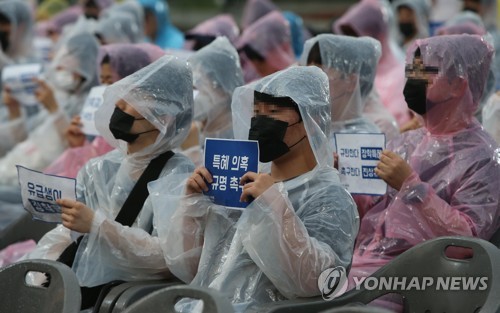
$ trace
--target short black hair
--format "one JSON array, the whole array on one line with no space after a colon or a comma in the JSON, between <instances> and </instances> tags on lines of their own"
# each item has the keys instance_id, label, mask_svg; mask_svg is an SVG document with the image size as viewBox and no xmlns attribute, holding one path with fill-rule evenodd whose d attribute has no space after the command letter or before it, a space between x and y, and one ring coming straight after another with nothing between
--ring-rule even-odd
<instances>
[{"instance_id":1,"label":"short black hair","mask_svg":"<svg viewBox=\"0 0 500 313\"><path fill-rule=\"evenodd\" d=\"M0 12L0 24L10 24L11 22L9 18L4 13Z\"/></svg>"},{"instance_id":2,"label":"short black hair","mask_svg":"<svg viewBox=\"0 0 500 313\"><path fill-rule=\"evenodd\" d=\"M111 59L109 55L109 54L106 53L101 62L101 65L108 64L112 63L111 62Z\"/></svg>"},{"instance_id":3,"label":"short black hair","mask_svg":"<svg viewBox=\"0 0 500 313\"><path fill-rule=\"evenodd\" d=\"M186 34L185 39L188 40L193 40L195 44L194 45L192 50L197 51L208 45L213 42L216 38L216 36L209 35L191 34Z\"/></svg>"},{"instance_id":4,"label":"short black hair","mask_svg":"<svg viewBox=\"0 0 500 313\"><path fill-rule=\"evenodd\" d=\"M309 54L307 59L307 63L308 65L312 63L322 65L321 50L320 51L319 41L317 41L312 47L309 52Z\"/></svg>"},{"instance_id":5,"label":"short black hair","mask_svg":"<svg viewBox=\"0 0 500 313\"><path fill-rule=\"evenodd\" d=\"M258 103L262 103L271 104L281 107L291 108L295 110L299 116L301 121L302 121L302 117L300 111L300 110L297 104L291 97L285 96L284 97L276 96L261 92L255 90L254 93L254 104Z\"/></svg>"},{"instance_id":6,"label":"short black hair","mask_svg":"<svg viewBox=\"0 0 500 313\"><path fill-rule=\"evenodd\" d=\"M237 51L245 53L249 60L256 61L264 62L265 61L265 57L263 56L249 45L245 45Z\"/></svg>"}]
</instances>

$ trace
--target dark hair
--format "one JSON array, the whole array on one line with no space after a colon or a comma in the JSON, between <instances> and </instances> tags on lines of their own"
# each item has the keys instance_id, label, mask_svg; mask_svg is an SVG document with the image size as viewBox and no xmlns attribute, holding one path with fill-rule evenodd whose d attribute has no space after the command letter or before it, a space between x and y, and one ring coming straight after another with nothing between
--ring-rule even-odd
<instances>
[{"instance_id":1,"label":"dark hair","mask_svg":"<svg viewBox=\"0 0 500 313\"><path fill-rule=\"evenodd\" d=\"M111 62L111 59L109 55L109 54L106 53L101 62L101 65L108 64L112 63Z\"/></svg>"},{"instance_id":2,"label":"dark hair","mask_svg":"<svg viewBox=\"0 0 500 313\"><path fill-rule=\"evenodd\" d=\"M239 52L243 52L247 56L249 60L256 61L264 62L265 60L264 56L263 56L258 52L254 50L251 46L247 44L238 50Z\"/></svg>"},{"instance_id":3,"label":"dark hair","mask_svg":"<svg viewBox=\"0 0 500 313\"><path fill-rule=\"evenodd\" d=\"M10 20L5 14L0 12L0 24L10 24L11 22Z\"/></svg>"},{"instance_id":4,"label":"dark hair","mask_svg":"<svg viewBox=\"0 0 500 313\"><path fill-rule=\"evenodd\" d=\"M420 59L421 55L421 51L419 46L415 51L414 53L414 57L419 57Z\"/></svg>"},{"instance_id":5,"label":"dark hair","mask_svg":"<svg viewBox=\"0 0 500 313\"><path fill-rule=\"evenodd\" d=\"M185 37L186 40L193 40L195 44L194 45L192 50L197 51L208 45L216 39L216 37L211 35L190 34L186 34Z\"/></svg>"},{"instance_id":6,"label":"dark hair","mask_svg":"<svg viewBox=\"0 0 500 313\"><path fill-rule=\"evenodd\" d=\"M307 59L307 63L308 65L312 63L322 65L321 51L320 50L319 41L317 41L312 47L309 52L308 58Z\"/></svg>"},{"instance_id":7,"label":"dark hair","mask_svg":"<svg viewBox=\"0 0 500 313\"><path fill-rule=\"evenodd\" d=\"M255 90L254 93L254 104L258 103L262 103L275 105L280 107L291 108L295 110L299 116L301 121L302 121L302 117L300 111L300 110L296 102L290 97L286 96L282 97L276 96L261 92L259 92Z\"/></svg>"}]
</instances>

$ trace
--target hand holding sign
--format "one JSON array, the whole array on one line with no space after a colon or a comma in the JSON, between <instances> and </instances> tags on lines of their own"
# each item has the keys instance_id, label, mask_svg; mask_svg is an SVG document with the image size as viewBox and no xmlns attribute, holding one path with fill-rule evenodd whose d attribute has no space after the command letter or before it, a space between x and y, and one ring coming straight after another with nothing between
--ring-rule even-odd
<instances>
[{"instance_id":1,"label":"hand holding sign","mask_svg":"<svg viewBox=\"0 0 500 313\"><path fill-rule=\"evenodd\" d=\"M196 169L187 182L186 191L187 196L191 194L198 193L207 192L209 189L208 184L212 183L213 179L211 175L205 167L201 167Z\"/></svg>"},{"instance_id":2,"label":"hand holding sign","mask_svg":"<svg viewBox=\"0 0 500 313\"><path fill-rule=\"evenodd\" d=\"M254 199L258 197L262 194L274 184L274 180L269 174L265 173L260 173L260 174L253 172L247 172L241 179L241 183L243 186L243 191L239 201L246 202L251 202L251 199Z\"/></svg>"},{"instance_id":3,"label":"hand holding sign","mask_svg":"<svg viewBox=\"0 0 500 313\"><path fill-rule=\"evenodd\" d=\"M81 233L89 233L91 229L92 223L94 216L93 210L89 208L84 204L80 202L74 200L68 199L60 199L56 202L62 207L62 222L64 226L71 230Z\"/></svg>"},{"instance_id":4,"label":"hand holding sign","mask_svg":"<svg viewBox=\"0 0 500 313\"><path fill-rule=\"evenodd\" d=\"M53 113L57 111L59 107L52 89L44 80L39 80L41 79L34 78L33 81L37 83L38 87L35 91L35 95L38 102L42 104L47 110L49 113Z\"/></svg>"},{"instance_id":5,"label":"hand holding sign","mask_svg":"<svg viewBox=\"0 0 500 313\"><path fill-rule=\"evenodd\" d=\"M394 152L388 150L384 150L380 157L380 161L377 165L377 167L374 172L381 178L389 185L393 188L399 191L401 187L404 182L412 173L412 169L407 162Z\"/></svg>"},{"instance_id":6,"label":"hand holding sign","mask_svg":"<svg viewBox=\"0 0 500 313\"><path fill-rule=\"evenodd\" d=\"M80 121L80 116L75 116L72 120L70 125L66 131L65 132L65 136L70 148L80 147L84 145L86 137L82 130L82 125Z\"/></svg>"},{"instance_id":7,"label":"hand holding sign","mask_svg":"<svg viewBox=\"0 0 500 313\"><path fill-rule=\"evenodd\" d=\"M3 103L6 105L9 112L9 120L14 120L20 117L21 117L21 113L20 104L13 96L9 87L4 87L4 89L2 95Z\"/></svg>"}]
</instances>

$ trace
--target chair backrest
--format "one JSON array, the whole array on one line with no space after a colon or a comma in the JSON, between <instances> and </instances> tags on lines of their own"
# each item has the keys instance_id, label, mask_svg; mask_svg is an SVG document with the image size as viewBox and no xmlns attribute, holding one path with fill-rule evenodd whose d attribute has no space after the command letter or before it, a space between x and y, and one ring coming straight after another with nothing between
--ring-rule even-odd
<instances>
[{"instance_id":1,"label":"chair backrest","mask_svg":"<svg viewBox=\"0 0 500 313\"><path fill-rule=\"evenodd\" d=\"M500 290L500 250L487 241L475 238L455 237L440 237L420 244L402 254L372 275L371 284L366 279L358 290L355 289L332 301L332 306L336 304L354 302L368 303L388 293L395 293L403 296L405 312L476 312L480 310L486 312L497 312L500 305L498 294ZM456 257L450 257L449 247L453 247ZM398 282L404 281L405 289L395 283L397 278ZM373 290L375 281L378 281L379 287ZM391 278L394 279L390 287L386 287ZM384 280L387 285L381 286Z\"/></svg>"},{"instance_id":2,"label":"chair backrest","mask_svg":"<svg viewBox=\"0 0 500 313\"><path fill-rule=\"evenodd\" d=\"M402 295L404 303L404 312L424 312L429 313L440 312L500 312L500 251L491 243L481 239L465 237L440 237L422 243L403 253L369 277L357 288L351 290L341 296L330 301L293 305L288 307L282 306L268 311L273 313L292 312L318 312L330 308L335 308L354 303L367 304L383 295L391 293Z\"/></svg>"},{"instance_id":3,"label":"chair backrest","mask_svg":"<svg viewBox=\"0 0 500 313\"><path fill-rule=\"evenodd\" d=\"M145 312L152 313L176 313L175 305L180 299L185 298L197 299L203 301L203 313L228 313L235 312L230 302L213 289L184 285L180 285L162 289L152 293L135 303L123 313L141 313Z\"/></svg>"},{"instance_id":4,"label":"chair backrest","mask_svg":"<svg viewBox=\"0 0 500 313\"><path fill-rule=\"evenodd\" d=\"M46 260L26 260L11 265L0 270L0 300L2 312L43 313L75 313L80 311L81 299L80 288L76 276L69 267L56 261ZM28 272L36 272L45 273L49 278L48 286L34 286L26 284L26 276Z\"/></svg>"}]
</instances>

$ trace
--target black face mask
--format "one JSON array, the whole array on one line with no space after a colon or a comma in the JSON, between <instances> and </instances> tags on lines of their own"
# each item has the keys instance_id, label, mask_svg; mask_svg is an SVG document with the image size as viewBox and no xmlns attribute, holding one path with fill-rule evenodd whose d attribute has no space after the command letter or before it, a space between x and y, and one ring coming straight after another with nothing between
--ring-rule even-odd
<instances>
[{"instance_id":1,"label":"black face mask","mask_svg":"<svg viewBox=\"0 0 500 313\"><path fill-rule=\"evenodd\" d=\"M416 33L416 29L414 24L412 23L399 23L399 27L400 31L405 37L405 38L409 38L413 37Z\"/></svg>"},{"instance_id":2,"label":"black face mask","mask_svg":"<svg viewBox=\"0 0 500 313\"><path fill-rule=\"evenodd\" d=\"M130 143L134 142L139 136L139 135L158 130L154 129L147 131L135 134L130 133L131 128L136 120L143 120L146 118L135 118L117 107L116 106L110 120L109 128L111 132L116 139L120 139Z\"/></svg>"},{"instance_id":3,"label":"black face mask","mask_svg":"<svg viewBox=\"0 0 500 313\"><path fill-rule=\"evenodd\" d=\"M291 148L297 144L305 138L305 136L296 143L290 147L285 144L283 140L288 127L290 127L301 122L300 121L289 126L287 122L280 121L263 115L259 115L251 119L251 126L249 134L249 140L257 140L258 142L260 155L259 160L264 163L270 162L280 157L289 152Z\"/></svg>"},{"instance_id":4,"label":"black face mask","mask_svg":"<svg viewBox=\"0 0 500 313\"><path fill-rule=\"evenodd\" d=\"M0 42L1 48L3 52L7 52L7 48L8 49L10 44L9 39L9 32L0 32Z\"/></svg>"},{"instance_id":5,"label":"black face mask","mask_svg":"<svg viewBox=\"0 0 500 313\"><path fill-rule=\"evenodd\" d=\"M409 108L418 114L422 115L426 113L427 109L427 101L426 97L427 85L428 84L427 80L419 79L408 79L405 85L403 92L406 101Z\"/></svg>"}]
</instances>

